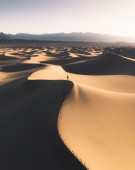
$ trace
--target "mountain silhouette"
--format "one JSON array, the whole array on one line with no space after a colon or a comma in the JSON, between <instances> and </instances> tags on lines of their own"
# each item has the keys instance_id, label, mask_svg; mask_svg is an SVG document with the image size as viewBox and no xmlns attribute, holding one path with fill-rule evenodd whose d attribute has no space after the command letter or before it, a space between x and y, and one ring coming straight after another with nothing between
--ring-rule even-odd
<instances>
[{"instance_id":1,"label":"mountain silhouette","mask_svg":"<svg viewBox=\"0 0 135 170\"><path fill-rule=\"evenodd\" d=\"M78 33L74 32L72 33L64 33L46 34L33 34L21 33L13 35L14 34L8 34L0 33L0 39L16 39L31 40L35 40L52 41L62 41L79 42L124 42L135 43L135 38L124 37L120 36L115 36L106 34L92 33Z\"/></svg>"},{"instance_id":2,"label":"mountain silhouette","mask_svg":"<svg viewBox=\"0 0 135 170\"><path fill-rule=\"evenodd\" d=\"M6 34L5 34L2 32L0 32L0 39L3 40L8 40L12 38Z\"/></svg>"}]
</instances>

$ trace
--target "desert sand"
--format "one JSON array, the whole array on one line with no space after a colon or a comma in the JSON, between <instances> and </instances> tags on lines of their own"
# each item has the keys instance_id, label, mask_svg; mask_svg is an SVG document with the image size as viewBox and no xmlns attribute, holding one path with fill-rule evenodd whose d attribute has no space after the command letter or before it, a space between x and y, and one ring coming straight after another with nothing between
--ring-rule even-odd
<instances>
[{"instance_id":1,"label":"desert sand","mask_svg":"<svg viewBox=\"0 0 135 170\"><path fill-rule=\"evenodd\" d=\"M96 170L135 170L135 165L134 161L135 159L135 124L134 126L135 117L134 113L135 109L135 65L134 55L132 58L133 49L125 48L120 54L117 49L86 48L70 47L49 47L35 48L0 48L0 55L0 122L2 138L0 142L1 150L1 161L0 168L3 170L25 170L43 169L52 170L81 170L85 169Z\"/></svg>"}]
</instances>

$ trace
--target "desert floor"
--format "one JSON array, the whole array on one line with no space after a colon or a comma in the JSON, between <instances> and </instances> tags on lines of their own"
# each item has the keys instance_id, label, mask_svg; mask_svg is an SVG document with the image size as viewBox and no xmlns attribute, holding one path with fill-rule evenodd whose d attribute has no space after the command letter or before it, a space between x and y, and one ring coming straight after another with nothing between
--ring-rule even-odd
<instances>
[{"instance_id":1,"label":"desert floor","mask_svg":"<svg viewBox=\"0 0 135 170\"><path fill-rule=\"evenodd\" d=\"M96 170L135 170L135 102L135 52L134 48L107 48L105 49L97 47L92 48L78 47L33 47L29 48L0 48L0 129L1 133L0 148L0 169L5 170L35 170L39 169L56 170L81 170L85 169Z\"/></svg>"}]
</instances>

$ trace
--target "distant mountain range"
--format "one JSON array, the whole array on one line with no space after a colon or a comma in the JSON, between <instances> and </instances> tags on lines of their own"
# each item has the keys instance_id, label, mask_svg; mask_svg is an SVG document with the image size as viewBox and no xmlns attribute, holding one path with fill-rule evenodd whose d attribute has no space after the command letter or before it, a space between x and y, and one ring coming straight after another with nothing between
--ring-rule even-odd
<instances>
[{"instance_id":1,"label":"distant mountain range","mask_svg":"<svg viewBox=\"0 0 135 170\"><path fill-rule=\"evenodd\" d=\"M0 40L6 40L17 39L30 40L49 41L62 41L79 42L124 42L135 43L135 38L131 38L120 36L116 36L104 34L92 33L65 33L47 34L43 34L39 35L35 34L29 34L21 33L13 35L14 34L6 34L1 32L0 35Z\"/></svg>"},{"instance_id":2,"label":"distant mountain range","mask_svg":"<svg viewBox=\"0 0 135 170\"><path fill-rule=\"evenodd\" d=\"M5 40L11 39L10 36L1 32L0 35L0 39Z\"/></svg>"}]
</instances>

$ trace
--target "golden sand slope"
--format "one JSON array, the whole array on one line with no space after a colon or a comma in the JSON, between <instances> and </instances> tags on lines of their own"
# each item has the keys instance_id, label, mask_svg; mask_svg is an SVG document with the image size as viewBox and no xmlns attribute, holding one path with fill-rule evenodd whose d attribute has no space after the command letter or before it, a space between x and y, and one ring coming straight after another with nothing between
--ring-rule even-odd
<instances>
[{"instance_id":1,"label":"golden sand slope","mask_svg":"<svg viewBox=\"0 0 135 170\"><path fill-rule=\"evenodd\" d=\"M28 77L29 80L64 80L68 78L66 77L67 75L63 69L59 66L57 66L47 65L45 69L39 70L35 72Z\"/></svg>"},{"instance_id":2,"label":"golden sand slope","mask_svg":"<svg viewBox=\"0 0 135 170\"><path fill-rule=\"evenodd\" d=\"M134 122L135 118L135 76L134 78L135 70L135 62L123 57L114 54L108 55L103 56L99 57L85 63L75 64L65 66L66 70L73 73L84 74L89 74L87 75L78 75L68 73L70 80L73 80L75 85L70 95L65 102L61 110L59 117L58 123L58 127L59 133L66 146L72 151L74 155L86 165L87 169L94 170L128 170L126 169L135 170L135 164L134 162L135 158L135 126Z\"/></svg>"},{"instance_id":3,"label":"golden sand slope","mask_svg":"<svg viewBox=\"0 0 135 170\"><path fill-rule=\"evenodd\" d=\"M135 96L135 85L134 87L135 80L135 76L125 75L101 76L78 75L67 73L59 66L47 66L44 70L40 70L32 74L29 78L29 80L48 79L66 79L66 75L69 75L69 79L74 82L75 86L71 93L69 97L65 102L62 108L59 116L58 125L58 129L61 137L64 142L67 146L89 169L94 170L125 170L131 166L130 170L134 170L135 149L134 145L135 139L134 132L135 128L134 124Z\"/></svg>"},{"instance_id":4,"label":"golden sand slope","mask_svg":"<svg viewBox=\"0 0 135 170\"><path fill-rule=\"evenodd\" d=\"M33 82L29 80L40 80L63 80L68 79L74 82L74 87L64 104L59 115L58 126L59 134L66 145L76 156L80 160L84 163L89 170L135 170L135 162L134 164L135 156L135 126L134 122L135 118L135 64L134 60L113 54L109 54L95 57L85 61L84 60L79 60L73 64L74 59L70 64L63 66L64 69L72 73L69 73L64 71L61 66L47 65L41 65L40 62L44 62L54 60L52 63L56 64L56 61L60 60L62 66L65 60L61 59L65 56L68 58L67 52L59 52L54 48L49 50L56 55L48 56L42 50L36 49L32 50L32 49L13 50L9 49L9 52L5 54L10 57L13 57L15 52L17 53L15 56L18 60L1 61L0 65L1 69L0 74L0 85L2 85L19 78L23 77L28 78L30 84ZM17 54L22 52L23 59ZM37 56L33 56L33 52L37 54ZM68 52L73 54L76 52L72 52ZM91 54L96 52L92 51ZM58 54L55 54L56 50ZM78 57L82 58L80 57L77 52ZM73 55L72 57L77 57Z\"/></svg>"},{"instance_id":5,"label":"golden sand slope","mask_svg":"<svg viewBox=\"0 0 135 170\"><path fill-rule=\"evenodd\" d=\"M134 161L135 159L135 122L134 124L135 116L135 94L130 93L126 93L112 92L98 89L87 86L76 84L69 97L63 106L60 114L58 124L60 136L69 149L91 170L128 170L126 169L135 170L135 165Z\"/></svg>"},{"instance_id":6,"label":"golden sand slope","mask_svg":"<svg viewBox=\"0 0 135 170\"><path fill-rule=\"evenodd\" d=\"M103 76L80 75L76 74L66 73L69 77L69 81L70 80L76 83L83 84L93 87L99 88L100 89L112 91L117 92L131 93L135 93L135 78L134 76L126 75L101 75Z\"/></svg>"},{"instance_id":7,"label":"golden sand slope","mask_svg":"<svg viewBox=\"0 0 135 170\"><path fill-rule=\"evenodd\" d=\"M117 92L131 93L135 93L135 78L134 76L126 75L104 75L100 76L82 75L69 73L64 71L61 66L59 66L47 65L45 68L35 72L29 77L29 80L61 80L59 79L63 80L67 79L67 74L68 76L70 81L72 81L75 83L84 84L89 86L94 87L101 89Z\"/></svg>"}]
</instances>

